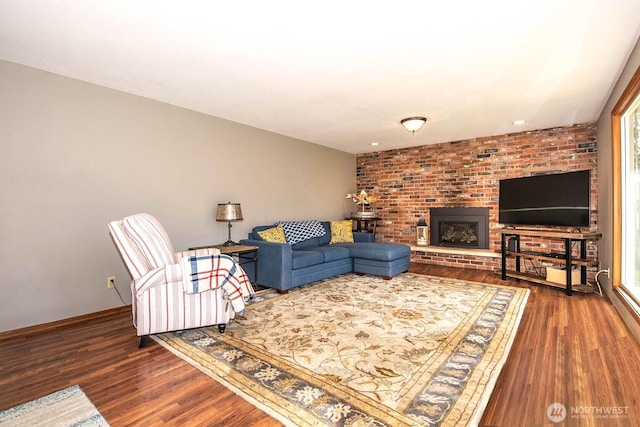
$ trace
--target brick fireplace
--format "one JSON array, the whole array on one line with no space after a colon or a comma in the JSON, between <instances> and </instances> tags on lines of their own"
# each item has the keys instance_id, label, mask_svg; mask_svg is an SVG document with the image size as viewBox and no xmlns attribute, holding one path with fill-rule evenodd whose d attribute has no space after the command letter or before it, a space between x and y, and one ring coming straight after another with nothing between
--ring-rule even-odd
<instances>
[{"instance_id":1,"label":"brick fireplace","mask_svg":"<svg viewBox=\"0 0 640 427\"><path fill-rule=\"evenodd\" d=\"M429 221L429 240L433 235L435 229L429 218L432 208L484 208L488 210L488 250L494 253L499 250L500 237L490 231L501 226L498 221L499 180L541 173L590 169L592 178L591 217L592 229L597 227L597 152L596 129L594 124L580 124L570 126L493 136L356 155L357 174L356 181L358 191L363 189L379 198L374 207L381 218L377 227L376 240L383 242L400 242L416 246L416 225L421 216ZM450 252L461 252L454 247L449 253L417 252L412 261L442 265L475 268L487 270L500 267L498 258L468 255L477 249L464 250L464 255ZM589 257L597 257L597 246L588 246Z\"/></svg>"}]
</instances>

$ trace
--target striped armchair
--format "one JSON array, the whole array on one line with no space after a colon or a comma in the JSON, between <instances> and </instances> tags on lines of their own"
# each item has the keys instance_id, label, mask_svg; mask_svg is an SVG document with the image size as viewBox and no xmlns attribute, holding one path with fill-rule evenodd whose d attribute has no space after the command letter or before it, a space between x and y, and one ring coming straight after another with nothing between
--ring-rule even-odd
<instances>
[{"instance_id":1,"label":"striped armchair","mask_svg":"<svg viewBox=\"0 0 640 427\"><path fill-rule=\"evenodd\" d=\"M254 291L246 274L231 258L212 248L195 251L175 252L166 232L162 226L152 215L142 213L109 223L109 231L133 279L131 283L133 323L141 340L139 346L143 346L149 334L215 325L223 332L228 322L244 309L246 303L254 297Z\"/></svg>"}]
</instances>

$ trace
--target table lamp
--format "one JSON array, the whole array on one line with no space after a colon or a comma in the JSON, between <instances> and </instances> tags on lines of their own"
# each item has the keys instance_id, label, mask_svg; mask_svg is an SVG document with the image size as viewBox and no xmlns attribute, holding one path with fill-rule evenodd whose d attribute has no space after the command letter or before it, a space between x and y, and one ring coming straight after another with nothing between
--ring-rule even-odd
<instances>
[{"instance_id":1,"label":"table lamp","mask_svg":"<svg viewBox=\"0 0 640 427\"><path fill-rule=\"evenodd\" d=\"M228 221L228 240L220 245L224 246L228 246L239 245L239 243L233 242L231 239L231 233L232 221L239 221L243 220L242 212L240 203L233 203L229 202L225 204L218 204L217 206L216 221Z\"/></svg>"}]
</instances>

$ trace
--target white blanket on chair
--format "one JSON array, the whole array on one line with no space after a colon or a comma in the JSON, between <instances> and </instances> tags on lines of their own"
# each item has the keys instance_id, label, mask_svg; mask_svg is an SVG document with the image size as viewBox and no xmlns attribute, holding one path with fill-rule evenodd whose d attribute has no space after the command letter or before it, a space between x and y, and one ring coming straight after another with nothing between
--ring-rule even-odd
<instances>
[{"instance_id":1,"label":"white blanket on chair","mask_svg":"<svg viewBox=\"0 0 640 427\"><path fill-rule=\"evenodd\" d=\"M201 255L199 256L186 256L181 259L183 274L183 280L186 293L198 293L222 287L233 306L235 313L241 314L245 306L245 296L248 302L253 296L253 290L246 274L238 264L229 255ZM244 295L243 289L251 291L249 295Z\"/></svg>"}]
</instances>

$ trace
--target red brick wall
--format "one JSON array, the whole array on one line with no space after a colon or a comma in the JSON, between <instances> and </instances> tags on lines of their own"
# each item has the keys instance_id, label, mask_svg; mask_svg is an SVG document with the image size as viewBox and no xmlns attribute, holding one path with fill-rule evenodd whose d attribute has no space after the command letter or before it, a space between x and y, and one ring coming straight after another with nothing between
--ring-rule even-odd
<instances>
[{"instance_id":1,"label":"red brick wall","mask_svg":"<svg viewBox=\"0 0 640 427\"><path fill-rule=\"evenodd\" d=\"M597 148L595 123L517 133L357 155L357 192L364 188L370 194L380 198L373 206L383 219L378 223L376 241L399 242L415 245L416 227L419 218L423 215L429 224L429 209L433 207L489 207L490 230L503 227L498 222L498 187L500 179L528 176L538 173L557 172L591 169L592 189L591 201L592 217L592 230L597 229ZM499 259L470 256L435 254L431 255L416 255L412 261L484 269L499 268ZM491 250L500 250L500 235L490 231L490 246ZM596 243L589 243L588 250L590 257L597 257ZM548 248L560 251L559 242L542 242Z\"/></svg>"}]
</instances>

